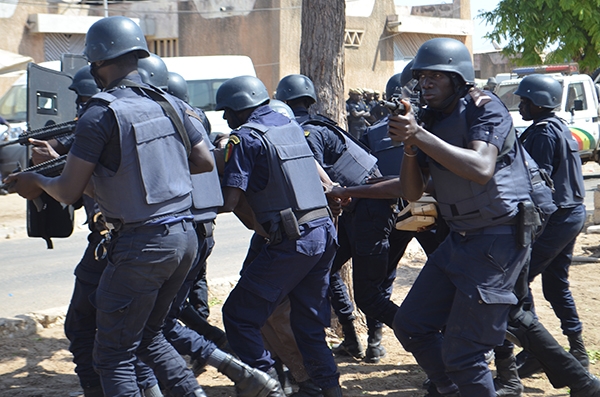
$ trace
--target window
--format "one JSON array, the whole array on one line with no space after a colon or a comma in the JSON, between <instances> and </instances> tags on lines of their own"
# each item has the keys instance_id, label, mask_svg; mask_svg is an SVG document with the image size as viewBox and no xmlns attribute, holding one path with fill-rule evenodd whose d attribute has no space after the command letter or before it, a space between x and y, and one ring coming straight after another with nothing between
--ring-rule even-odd
<instances>
[{"instance_id":1,"label":"window","mask_svg":"<svg viewBox=\"0 0 600 397\"><path fill-rule=\"evenodd\" d=\"M178 46L178 40L175 38L171 39L152 40L148 42L149 50L153 53L161 57L175 57L179 55Z\"/></svg>"},{"instance_id":2,"label":"window","mask_svg":"<svg viewBox=\"0 0 600 397\"><path fill-rule=\"evenodd\" d=\"M575 110L587 110L587 103L585 99L585 95L584 86L582 82L579 82L570 84L568 90L567 95L566 110L570 111L573 109L578 108ZM582 107L575 106L576 101L580 101Z\"/></svg>"},{"instance_id":3,"label":"window","mask_svg":"<svg viewBox=\"0 0 600 397\"><path fill-rule=\"evenodd\" d=\"M345 32L344 43L345 47L352 47L356 48L360 46L362 42L362 38L364 33L364 31L356 30L346 30Z\"/></svg>"}]
</instances>

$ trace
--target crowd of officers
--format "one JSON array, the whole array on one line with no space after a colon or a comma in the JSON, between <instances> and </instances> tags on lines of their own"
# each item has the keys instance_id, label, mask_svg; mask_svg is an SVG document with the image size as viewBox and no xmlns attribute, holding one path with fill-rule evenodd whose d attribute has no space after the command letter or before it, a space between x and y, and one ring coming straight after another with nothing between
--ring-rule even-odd
<instances>
[{"instance_id":1,"label":"crowd of officers","mask_svg":"<svg viewBox=\"0 0 600 397\"><path fill-rule=\"evenodd\" d=\"M354 89L347 104L350 134L329 118L309 112L317 97L311 79L299 74L283 77L272 100L261 80L247 75L227 80L217 91L217 104L232 131L224 144L209 141L210 126L201 110L188 106L185 80L167 70L160 58L149 53L141 29L127 17L108 17L95 22L86 35L85 54L90 64L75 75L71 89L78 93L79 114L74 138L32 142L34 163L69 152L62 175L50 179L34 173L13 174L4 181L23 197L33 199L45 192L62 203L73 203L83 196L90 226L89 244L75 272L76 283L65 326L84 396L206 396L196 378L206 364L215 367L234 382L238 396L343 396L334 355L348 355L376 364L385 354L381 329L387 325L427 374L427 396L493 397L522 395L520 377L543 370L555 388L569 386L574 397L600 396L600 382L587 371L589 362L582 339L582 329L568 285L568 270L575 240L585 217L580 159L570 131L552 111L560 102L560 84L550 77L536 75L524 78L516 94L521 96L520 114L533 125L518 138L506 108L493 93L474 88L473 65L467 48L459 41L443 38L426 41L403 73L390 77L385 94L389 99L411 80L416 79L422 103L418 109L387 114L368 128L354 130L352 118L370 116ZM214 244L212 235L216 213L233 212L254 232L238 282L222 307L224 332L207 322L206 262ZM429 258L401 305L391 300L395 269L410 239L417 238ZM395 223L404 199L417 202L425 193L435 197L440 217L432 229L397 231ZM570 342L570 352L565 351L536 318L529 283L541 273L545 298L550 301ZM367 316L368 342L365 350L354 326L354 308L338 270L351 258L355 303ZM344 341L331 349L324 340L332 306L343 328ZM494 350L496 359L496 378L487 366ZM289 369L298 386L290 388L283 366ZM513 342L524 349L520 360L513 355ZM191 369L181 355L191 357Z\"/></svg>"}]
</instances>

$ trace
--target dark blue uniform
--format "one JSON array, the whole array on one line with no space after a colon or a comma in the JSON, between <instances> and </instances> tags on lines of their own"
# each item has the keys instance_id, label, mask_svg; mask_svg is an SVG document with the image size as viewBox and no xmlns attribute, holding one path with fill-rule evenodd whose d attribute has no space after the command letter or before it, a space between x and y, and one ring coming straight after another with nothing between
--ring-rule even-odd
<instances>
[{"instance_id":1,"label":"dark blue uniform","mask_svg":"<svg viewBox=\"0 0 600 397\"><path fill-rule=\"evenodd\" d=\"M78 122L71 154L97 165L92 177L96 188L96 199L107 220L116 228L108 249L108 264L101 277L93 302L97 310L97 333L94 348L94 367L100 375L105 394L113 396L140 395L134 373L135 355L150 365L161 382L178 395L190 394L200 387L183 359L165 339L161 331L164 318L191 265L197 250L197 243L189 211L191 203L191 181L183 144L159 105L142 94L139 89L114 86L91 98ZM174 101L175 107L183 121L192 146L203 140L196 123L183 114L184 103ZM158 180L160 174L168 168L173 171L171 178ZM132 73L126 77L135 84L142 84L138 74ZM143 151L136 150L143 144L148 144ZM162 189L168 184L169 190Z\"/></svg>"},{"instance_id":2,"label":"dark blue uniform","mask_svg":"<svg viewBox=\"0 0 600 397\"><path fill-rule=\"evenodd\" d=\"M523 160L515 146L506 154L505 161L497 162L493 178L483 186L459 177L429 158L426 163L431 174L440 211L450 227L451 233L430 256L397 313L393 324L396 335L407 351L411 352L441 394L459 391L463 397L495 397L492 375L484 358L485 353L504 341L509 310L518 300L513 292L516 280L528 257L529 246L523 247L518 244L515 225L518 202L529 199L529 176ZM428 129L448 143L462 147L475 140L487 142L496 146L500 154L505 140L512 128L511 118L503 104L497 98L479 97L478 107L470 94L459 100L451 115L437 114Z\"/></svg>"},{"instance_id":3,"label":"dark blue uniform","mask_svg":"<svg viewBox=\"0 0 600 397\"><path fill-rule=\"evenodd\" d=\"M367 105L361 100L357 101L353 101L351 98L346 101L347 118L348 124L348 132L353 136L358 139L362 136L367 127L367 122L364 116L360 116L356 117L352 115L353 111L359 112L364 111L368 111Z\"/></svg>"},{"instance_id":4,"label":"dark blue uniform","mask_svg":"<svg viewBox=\"0 0 600 397\"><path fill-rule=\"evenodd\" d=\"M569 288L568 274L576 238L584 226L586 215L584 200L585 190L577 144L564 122L553 115L537 120L520 136L524 146L541 169L546 170L553 180L555 189L553 198L558 209L549 218L543 232L536 240L532 247L529 275L530 283L537 275L542 274L542 284L544 296L550 303L561 323L562 330L565 335L580 333L582 329L573 297Z\"/></svg>"},{"instance_id":5,"label":"dark blue uniform","mask_svg":"<svg viewBox=\"0 0 600 397\"><path fill-rule=\"evenodd\" d=\"M265 371L269 370L274 363L263 344L260 328L282 300L288 295L291 305L290 322L307 370L311 378L324 390L338 385L339 374L330 350L325 341L325 329L330 323L330 311L327 293L329 272L336 247L334 226L329 217L322 217L299 225L300 237L293 241L283 232L279 244L273 241L263 247L254 260L244 268L238 283L223 306L223 318L230 346L242 360L252 366ZM226 152L226 165L222 182L223 186L239 188L244 191L257 217L263 218L264 213L251 201L253 194L259 194L267 188L269 179L273 177L268 158L269 149L253 129L242 127L232 133ZM292 121L264 105L254 110L248 120L261 126L272 127L285 126ZM275 230L272 226L267 230Z\"/></svg>"}]
</instances>

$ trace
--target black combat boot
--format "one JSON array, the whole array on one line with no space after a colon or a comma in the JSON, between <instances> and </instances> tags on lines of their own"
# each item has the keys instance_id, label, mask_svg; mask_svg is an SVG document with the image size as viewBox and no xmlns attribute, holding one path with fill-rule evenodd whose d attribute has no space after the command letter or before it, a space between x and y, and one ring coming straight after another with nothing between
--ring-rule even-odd
<instances>
[{"instance_id":1,"label":"black combat boot","mask_svg":"<svg viewBox=\"0 0 600 397\"><path fill-rule=\"evenodd\" d=\"M589 357L587 353L586 349L584 345L581 331L579 333L568 335L568 339L570 347L569 351L581 364L587 370L589 370Z\"/></svg>"},{"instance_id":2,"label":"black combat boot","mask_svg":"<svg viewBox=\"0 0 600 397\"><path fill-rule=\"evenodd\" d=\"M387 353L385 349L381 344L382 338L382 328L376 328L372 330L370 328L368 334L368 346L366 352L366 356L364 361L370 363L378 363L382 357L386 356Z\"/></svg>"},{"instance_id":3,"label":"black combat boot","mask_svg":"<svg viewBox=\"0 0 600 397\"><path fill-rule=\"evenodd\" d=\"M427 394L423 397L460 397L460 395L458 391L451 392L443 394L439 393L439 392L436 387L432 382L429 382L429 384L427 388Z\"/></svg>"},{"instance_id":4,"label":"black combat boot","mask_svg":"<svg viewBox=\"0 0 600 397\"><path fill-rule=\"evenodd\" d=\"M530 354L525 351L521 351L516 357L516 362L518 373L519 378L522 379L527 378L535 374L544 371L540 363L534 356Z\"/></svg>"},{"instance_id":5,"label":"black combat boot","mask_svg":"<svg viewBox=\"0 0 600 397\"><path fill-rule=\"evenodd\" d=\"M340 386L337 386L323 390L323 397L343 397L342 390Z\"/></svg>"},{"instance_id":6,"label":"black combat boot","mask_svg":"<svg viewBox=\"0 0 600 397\"><path fill-rule=\"evenodd\" d=\"M349 356L353 357L357 359L363 359L365 356L365 352L363 347L357 335L354 325L353 321L346 324L342 324L342 328L344 336L344 340L340 344L334 345L333 344L332 351L335 355L340 355Z\"/></svg>"},{"instance_id":7,"label":"black combat boot","mask_svg":"<svg viewBox=\"0 0 600 397\"><path fill-rule=\"evenodd\" d=\"M226 376L234 382L238 397L286 397L281 388L278 380L276 371L272 368L273 376L272 375L251 367L230 355L229 354L218 366L218 371Z\"/></svg>"},{"instance_id":8,"label":"black combat boot","mask_svg":"<svg viewBox=\"0 0 600 397\"><path fill-rule=\"evenodd\" d=\"M515 356L511 354L508 358L500 359L496 359L496 369L497 373L494 382L497 397L521 397L524 388L520 380L517 369Z\"/></svg>"},{"instance_id":9,"label":"black combat boot","mask_svg":"<svg viewBox=\"0 0 600 397\"><path fill-rule=\"evenodd\" d=\"M275 362L274 367L277 373L277 378L279 381L282 389L286 396L292 395L293 391L292 385L288 376L288 372L287 368L285 368L283 364L279 358L275 358Z\"/></svg>"},{"instance_id":10,"label":"black combat boot","mask_svg":"<svg viewBox=\"0 0 600 397\"><path fill-rule=\"evenodd\" d=\"M299 383L299 390L295 393L289 397L323 397L323 393L320 387L319 387L310 379Z\"/></svg>"},{"instance_id":11,"label":"black combat boot","mask_svg":"<svg viewBox=\"0 0 600 397\"><path fill-rule=\"evenodd\" d=\"M589 375L589 380L585 387L579 388L573 386L571 387L570 396L573 397L596 397L600 396L600 380L593 375Z\"/></svg>"}]
</instances>

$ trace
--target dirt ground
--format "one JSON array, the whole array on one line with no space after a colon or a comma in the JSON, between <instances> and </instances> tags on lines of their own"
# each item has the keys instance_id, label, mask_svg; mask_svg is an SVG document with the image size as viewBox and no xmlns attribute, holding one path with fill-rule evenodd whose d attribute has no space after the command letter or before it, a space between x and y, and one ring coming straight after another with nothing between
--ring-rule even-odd
<instances>
[{"instance_id":1,"label":"dirt ground","mask_svg":"<svg viewBox=\"0 0 600 397\"><path fill-rule=\"evenodd\" d=\"M50 327L42 329L36 334L28 337L0 338L0 395L26 397L79 397L80 390L61 324ZM341 375L341 383L346 397L369 395L378 395L404 397L425 395L421 385L425 377L410 354L406 353L395 338L391 329L385 329L383 342L388 354L377 364L368 364L351 360L336 359ZM572 289L584 327L584 339L592 361L591 372L597 376L600 372L600 364L596 362L600 357L600 316L597 305L600 294L600 264L577 261L571 268L571 281ZM8 238L26 238L23 215L24 201L13 195L0 197L0 240ZM425 257L418 246L412 246L400 263L393 298L397 303L401 302L424 262ZM230 380L210 368L197 378L209 397L224 396L236 396ZM563 346L568 346L567 340L561 333L559 324L549 305L543 298L538 280L534 286L538 313L542 321ZM544 375L537 375L523 381L525 388L524 396L568 396L568 389L554 390ZM578 238L575 255L579 257L600 257L600 234L582 234ZM212 295L211 323L221 325L221 306L225 295ZM330 343L340 342L331 331ZM366 345L366 331L361 335Z\"/></svg>"}]
</instances>

